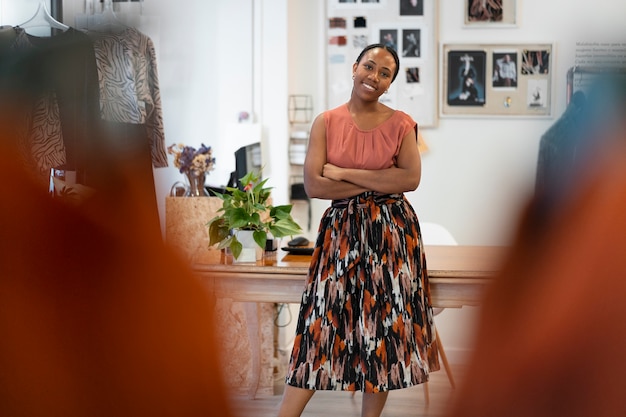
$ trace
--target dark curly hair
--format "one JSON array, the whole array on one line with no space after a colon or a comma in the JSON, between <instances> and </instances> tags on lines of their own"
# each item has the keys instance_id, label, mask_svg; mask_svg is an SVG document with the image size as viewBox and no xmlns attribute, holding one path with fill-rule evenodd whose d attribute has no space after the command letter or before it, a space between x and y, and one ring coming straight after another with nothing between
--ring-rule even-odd
<instances>
[{"instance_id":1,"label":"dark curly hair","mask_svg":"<svg viewBox=\"0 0 626 417\"><path fill-rule=\"evenodd\" d=\"M372 49L377 48L385 49L387 51L391 54L395 62L396 66L394 74L392 78L392 83L396 78L399 72L400 63L399 58L395 49L381 43L377 43L375 44L371 44L365 47L358 56L355 63L359 63L362 58L366 52Z\"/></svg>"}]
</instances>

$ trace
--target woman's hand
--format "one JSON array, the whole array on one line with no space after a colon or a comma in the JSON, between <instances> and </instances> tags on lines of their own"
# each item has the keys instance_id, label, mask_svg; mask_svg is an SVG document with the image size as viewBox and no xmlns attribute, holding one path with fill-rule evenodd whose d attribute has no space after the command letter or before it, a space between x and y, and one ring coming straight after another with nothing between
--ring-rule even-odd
<instances>
[{"instance_id":1,"label":"woman's hand","mask_svg":"<svg viewBox=\"0 0 626 417\"><path fill-rule=\"evenodd\" d=\"M327 163L323 166L322 175L323 177L336 181L342 181L343 179L341 175L343 169L339 167L329 163Z\"/></svg>"}]
</instances>

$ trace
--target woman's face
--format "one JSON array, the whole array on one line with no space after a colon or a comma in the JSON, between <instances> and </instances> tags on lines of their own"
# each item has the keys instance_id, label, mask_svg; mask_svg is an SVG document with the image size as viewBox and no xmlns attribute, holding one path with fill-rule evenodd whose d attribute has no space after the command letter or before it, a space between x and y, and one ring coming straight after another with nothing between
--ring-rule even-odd
<instances>
[{"instance_id":1,"label":"woman's face","mask_svg":"<svg viewBox=\"0 0 626 417\"><path fill-rule=\"evenodd\" d=\"M364 98L368 97L377 99L381 95L388 89L392 81L396 68L395 60L389 51L383 48L373 48L365 53L359 62L353 65L354 79L354 89L356 93Z\"/></svg>"}]
</instances>

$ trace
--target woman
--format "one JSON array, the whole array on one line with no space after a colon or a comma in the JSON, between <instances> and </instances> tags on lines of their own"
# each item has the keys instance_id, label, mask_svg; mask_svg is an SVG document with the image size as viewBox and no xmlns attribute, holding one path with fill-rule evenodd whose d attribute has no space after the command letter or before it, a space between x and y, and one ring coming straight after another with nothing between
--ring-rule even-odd
<instances>
[{"instance_id":1,"label":"woman","mask_svg":"<svg viewBox=\"0 0 626 417\"><path fill-rule=\"evenodd\" d=\"M365 48L353 65L353 89L349 102L318 116L313 123L304 171L306 191L309 197L334 200L323 216L302 302L292 354L279 416L299 416L316 389L363 391L362 416L380 416L389 390L409 387L427 381L429 372L439 369L425 260L417 216L403 193L416 189L420 181L421 165L416 136L417 124L406 114L388 107L377 101L396 78L399 70L399 60L395 50L378 43Z\"/></svg>"}]
</instances>

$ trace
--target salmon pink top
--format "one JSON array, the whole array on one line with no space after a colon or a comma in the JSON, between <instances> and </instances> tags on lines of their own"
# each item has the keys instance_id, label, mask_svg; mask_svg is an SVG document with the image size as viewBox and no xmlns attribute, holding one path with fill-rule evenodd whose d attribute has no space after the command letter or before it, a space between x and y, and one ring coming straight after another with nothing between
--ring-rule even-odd
<instances>
[{"instance_id":1,"label":"salmon pink top","mask_svg":"<svg viewBox=\"0 0 626 417\"><path fill-rule=\"evenodd\" d=\"M385 169L393 166L396 162L403 138L413 129L417 129L417 124L409 115L396 109L392 116L373 129L363 130L358 127L352 118L348 106L345 104L324 112L326 133L327 161L334 165L345 168L370 169Z\"/></svg>"}]
</instances>

